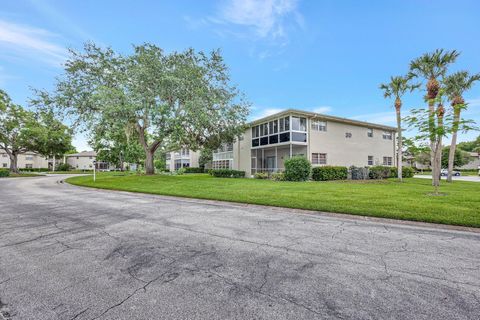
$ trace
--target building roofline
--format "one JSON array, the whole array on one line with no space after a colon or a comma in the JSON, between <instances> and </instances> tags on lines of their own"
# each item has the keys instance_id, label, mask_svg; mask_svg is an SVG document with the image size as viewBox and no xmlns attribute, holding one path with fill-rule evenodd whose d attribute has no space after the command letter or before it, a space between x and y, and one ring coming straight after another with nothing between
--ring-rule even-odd
<instances>
[{"instance_id":1,"label":"building roofline","mask_svg":"<svg viewBox=\"0 0 480 320\"><path fill-rule=\"evenodd\" d=\"M390 126L351 119L323 114L295 109L288 109L265 117L263 117L252 121L247 125L251 126L265 122L271 120L280 116L289 114L293 113L303 115L310 118L319 118L327 120L355 125L365 127L370 127L379 129L383 129L396 132L397 128Z\"/></svg>"}]
</instances>

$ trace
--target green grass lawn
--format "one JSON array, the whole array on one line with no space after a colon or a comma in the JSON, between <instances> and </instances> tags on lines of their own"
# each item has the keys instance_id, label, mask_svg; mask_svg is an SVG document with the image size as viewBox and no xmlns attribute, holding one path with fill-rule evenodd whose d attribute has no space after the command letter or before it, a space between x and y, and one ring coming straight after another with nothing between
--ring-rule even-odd
<instances>
[{"instance_id":1,"label":"green grass lawn","mask_svg":"<svg viewBox=\"0 0 480 320\"><path fill-rule=\"evenodd\" d=\"M292 182L277 182L268 180L215 178L205 174L190 174L178 176L160 175L151 176L125 175L118 173L100 173L95 184L91 176L80 176L66 179L71 184L91 187L195 198L220 200L245 203L304 209L369 216L429 222L447 224L480 227L480 183L456 181L450 184L443 183L439 191L446 195L438 196L429 195L433 190L430 180L410 178L401 183L394 180L372 181Z\"/></svg>"}]
</instances>

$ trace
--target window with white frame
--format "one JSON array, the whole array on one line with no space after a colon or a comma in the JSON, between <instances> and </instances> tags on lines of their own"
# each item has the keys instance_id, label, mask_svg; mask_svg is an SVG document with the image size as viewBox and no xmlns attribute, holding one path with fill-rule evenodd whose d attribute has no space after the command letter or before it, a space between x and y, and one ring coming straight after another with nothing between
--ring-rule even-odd
<instances>
[{"instance_id":1,"label":"window with white frame","mask_svg":"<svg viewBox=\"0 0 480 320\"><path fill-rule=\"evenodd\" d=\"M326 121L314 120L311 123L311 129L317 131L327 131L327 125Z\"/></svg>"},{"instance_id":2,"label":"window with white frame","mask_svg":"<svg viewBox=\"0 0 480 320\"><path fill-rule=\"evenodd\" d=\"M384 156L383 159L383 165L387 166L391 166L393 162L392 161L392 157L390 157Z\"/></svg>"},{"instance_id":3,"label":"window with white frame","mask_svg":"<svg viewBox=\"0 0 480 320\"><path fill-rule=\"evenodd\" d=\"M3 168L6 168L7 167L7 163L3 163Z\"/></svg>"},{"instance_id":4,"label":"window with white frame","mask_svg":"<svg viewBox=\"0 0 480 320\"><path fill-rule=\"evenodd\" d=\"M346 132L345 135L346 138L352 138L352 133L350 132Z\"/></svg>"},{"instance_id":5,"label":"window with white frame","mask_svg":"<svg viewBox=\"0 0 480 320\"><path fill-rule=\"evenodd\" d=\"M388 140L392 140L392 132L387 131L383 131L383 136L382 134L383 139Z\"/></svg>"},{"instance_id":6,"label":"window with white frame","mask_svg":"<svg viewBox=\"0 0 480 320\"><path fill-rule=\"evenodd\" d=\"M306 118L292 116L292 130L295 131L301 131L306 132Z\"/></svg>"},{"instance_id":7,"label":"window with white frame","mask_svg":"<svg viewBox=\"0 0 480 320\"><path fill-rule=\"evenodd\" d=\"M372 166L374 165L374 157L372 156L368 156L367 165Z\"/></svg>"},{"instance_id":8,"label":"window with white frame","mask_svg":"<svg viewBox=\"0 0 480 320\"><path fill-rule=\"evenodd\" d=\"M368 128L367 131L367 136L371 138L372 136L373 138L373 129L372 128Z\"/></svg>"},{"instance_id":9,"label":"window with white frame","mask_svg":"<svg viewBox=\"0 0 480 320\"><path fill-rule=\"evenodd\" d=\"M312 164L327 164L327 154L325 153L312 153Z\"/></svg>"},{"instance_id":10,"label":"window with white frame","mask_svg":"<svg viewBox=\"0 0 480 320\"><path fill-rule=\"evenodd\" d=\"M7 157L7 154L3 154L2 157L5 157L3 158Z\"/></svg>"},{"instance_id":11,"label":"window with white frame","mask_svg":"<svg viewBox=\"0 0 480 320\"><path fill-rule=\"evenodd\" d=\"M25 160L32 161L33 160L33 156L27 156L26 155Z\"/></svg>"}]
</instances>

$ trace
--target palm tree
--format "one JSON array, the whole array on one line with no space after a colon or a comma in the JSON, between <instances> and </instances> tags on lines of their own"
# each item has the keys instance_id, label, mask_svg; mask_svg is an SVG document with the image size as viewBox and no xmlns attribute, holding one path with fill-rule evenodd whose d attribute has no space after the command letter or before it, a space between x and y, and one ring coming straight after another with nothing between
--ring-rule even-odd
<instances>
[{"instance_id":1,"label":"palm tree","mask_svg":"<svg viewBox=\"0 0 480 320\"><path fill-rule=\"evenodd\" d=\"M454 62L460 53L455 50L449 51L445 51L442 49L438 49L431 53L427 53L410 62L410 71L409 76L423 78L427 80L426 87L427 93L425 98L428 102L430 123L430 141L431 157L433 181L432 182L434 186L438 186L440 175L440 166L441 157L439 157L434 154L434 150L441 150L441 146L435 146L435 144L441 144L441 137L435 136L435 116L441 115L443 118L443 107L441 103L438 106L436 111L435 108L435 103L441 87L438 78L443 78L446 73L448 65ZM442 122L443 122L443 119L438 119Z\"/></svg>"},{"instance_id":2,"label":"palm tree","mask_svg":"<svg viewBox=\"0 0 480 320\"><path fill-rule=\"evenodd\" d=\"M382 84L378 87L384 91L384 98L394 98L395 100L394 104L396 112L397 128L398 133L397 146L397 176L400 182L402 179L402 147L402 135L401 116L402 98L404 94L408 91L410 92L419 87L419 84L415 84L413 85L409 84L409 77L395 76L397 77L391 77L390 83L386 84Z\"/></svg>"},{"instance_id":3,"label":"palm tree","mask_svg":"<svg viewBox=\"0 0 480 320\"><path fill-rule=\"evenodd\" d=\"M452 138L449 152L448 167L448 174L447 181L452 182L452 173L453 169L457 138L457 134L460 122L460 118L461 110L467 106L463 97L464 92L470 89L476 81L480 81L480 74L470 75L468 71L459 71L445 78L444 82L446 93L450 101L453 108L453 115Z\"/></svg>"}]
</instances>

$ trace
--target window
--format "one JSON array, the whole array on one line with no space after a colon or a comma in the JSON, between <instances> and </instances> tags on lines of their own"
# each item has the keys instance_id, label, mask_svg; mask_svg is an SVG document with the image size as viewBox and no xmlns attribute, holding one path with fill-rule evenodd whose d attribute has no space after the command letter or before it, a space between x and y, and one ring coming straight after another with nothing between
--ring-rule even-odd
<instances>
[{"instance_id":1,"label":"window","mask_svg":"<svg viewBox=\"0 0 480 320\"><path fill-rule=\"evenodd\" d=\"M307 137L306 133L294 132L292 132L292 141L303 142L307 142Z\"/></svg>"},{"instance_id":2,"label":"window","mask_svg":"<svg viewBox=\"0 0 480 320\"><path fill-rule=\"evenodd\" d=\"M272 121L270 121L269 124L269 133L271 134L278 133L278 121L276 120Z\"/></svg>"},{"instance_id":3,"label":"window","mask_svg":"<svg viewBox=\"0 0 480 320\"><path fill-rule=\"evenodd\" d=\"M78 160L79 158L77 155L76 159Z\"/></svg>"},{"instance_id":4,"label":"window","mask_svg":"<svg viewBox=\"0 0 480 320\"><path fill-rule=\"evenodd\" d=\"M1 155L5 158L7 157L7 154L5 154Z\"/></svg>"},{"instance_id":5,"label":"window","mask_svg":"<svg viewBox=\"0 0 480 320\"><path fill-rule=\"evenodd\" d=\"M33 156L26 156L25 159L26 160L32 161L33 160Z\"/></svg>"},{"instance_id":6,"label":"window","mask_svg":"<svg viewBox=\"0 0 480 320\"><path fill-rule=\"evenodd\" d=\"M372 166L374 165L374 157L372 156L368 156L367 165Z\"/></svg>"},{"instance_id":7,"label":"window","mask_svg":"<svg viewBox=\"0 0 480 320\"><path fill-rule=\"evenodd\" d=\"M90 156L89 159L92 159L92 156Z\"/></svg>"},{"instance_id":8,"label":"window","mask_svg":"<svg viewBox=\"0 0 480 320\"><path fill-rule=\"evenodd\" d=\"M256 138L259 137L259 127L258 125L253 127L252 128L252 138Z\"/></svg>"},{"instance_id":9,"label":"window","mask_svg":"<svg viewBox=\"0 0 480 320\"><path fill-rule=\"evenodd\" d=\"M7 163L3 163L3 168L7 168Z\"/></svg>"},{"instance_id":10,"label":"window","mask_svg":"<svg viewBox=\"0 0 480 320\"><path fill-rule=\"evenodd\" d=\"M373 129L372 128L368 128L367 131L367 136L371 138L372 136L373 138Z\"/></svg>"},{"instance_id":11,"label":"window","mask_svg":"<svg viewBox=\"0 0 480 320\"><path fill-rule=\"evenodd\" d=\"M166 153L166 160L171 160L171 153Z\"/></svg>"},{"instance_id":12,"label":"window","mask_svg":"<svg viewBox=\"0 0 480 320\"><path fill-rule=\"evenodd\" d=\"M317 131L327 131L327 125L326 121L313 120L311 125L311 129Z\"/></svg>"},{"instance_id":13,"label":"window","mask_svg":"<svg viewBox=\"0 0 480 320\"><path fill-rule=\"evenodd\" d=\"M260 136L264 136L268 135L268 126L265 122L265 124L262 124L258 127L260 127Z\"/></svg>"},{"instance_id":14,"label":"window","mask_svg":"<svg viewBox=\"0 0 480 320\"><path fill-rule=\"evenodd\" d=\"M312 164L326 164L327 162L327 154L325 153L312 153Z\"/></svg>"},{"instance_id":15,"label":"window","mask_svg":"<svg viewBox=\"0 0 480 320\"><path fill-rule=\"evenodd\" d=\"M278 136L280 136L280 142L286 142L290 141L290 132L286 132L282 133Z\"/></svg>"},{"instance_id":16,"label":"window","mask_svg":"<svg viewBox=\"0 0 480 320\"><path fill-rule=\"evenodd\" d=\"M306 131L306 118L294 117L292 117L292 130L297 131Z\"/></svg>"},{"instance_id":17,"label":"window","mask_svg":"<svg viewBox=\"0 0 480 320\"><path fill-rule=\"evenodd\" d=\"M384 131L382 137L383 135L383 139L388 140L392 140L392 132Z\"/></svg>"},{"instance_id":18,"label":"window","mask_svg":"<svg viewBox=\"0 0 480 320\"><path fill-rule=\"evenodd\" d=\"M31 164L27 164L26 163L25 168L29 169L33 168L33 165Z\"/></svg>"},{"instance_id":19,"label":"window","mask_svg":"<svg viewBox=\"0 0 480 320\"><path fill-rule=\"evenodd\" d=\"M348 132L346 132L345 135L346 138L352 138L352 133Z\"/></svg>"},{"instance_id":20,"label":"window","mask_svg":"<svg viewBox=\"0 0 480 320\"><path fill-rule=\"evenodd\" d=\"M390 166L392 165L392 157L383 157L383 165Z\"/></svg>"},{"instance_id":21,"label":"window","mask_svg":"<svg viewBox=\"0 0 480 320\"><path fill-rule=\"evenodd\" d=\"M233 143L228 143L226 146L226 151L233 151Z\"/></svg>"}]
</instances>

